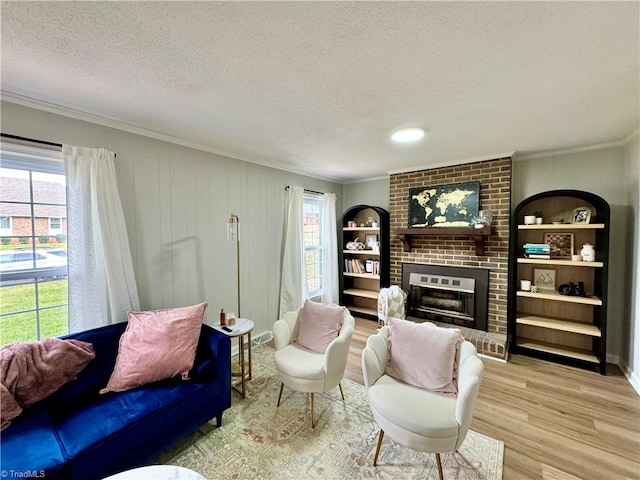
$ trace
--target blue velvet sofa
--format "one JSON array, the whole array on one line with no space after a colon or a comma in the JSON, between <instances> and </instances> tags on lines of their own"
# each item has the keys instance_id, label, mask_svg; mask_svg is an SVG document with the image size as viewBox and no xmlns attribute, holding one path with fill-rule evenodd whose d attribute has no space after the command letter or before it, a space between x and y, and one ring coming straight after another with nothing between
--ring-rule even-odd
<instances>
[{"instance_id":1,"label":"blue velvet sofa","mask_svg":"<svg viewBox=\"0 0 640 480\"><path fill-rule=\"evenodd\" d=\"M127 326L126 322L64 336L92 343L96 356L77 377L46 399L28 408L0 434L1 469L10 477L31 477L51 479L97 479L143 464L214 417L218 426L222 425L222 413L231 406L231 347L230 338L206 325L202 326L196 357L190 380L184 381L177 377L123 392L99 394L99 390L105 386L114 368L120 337Z\"/></svg>"}]
</instances>

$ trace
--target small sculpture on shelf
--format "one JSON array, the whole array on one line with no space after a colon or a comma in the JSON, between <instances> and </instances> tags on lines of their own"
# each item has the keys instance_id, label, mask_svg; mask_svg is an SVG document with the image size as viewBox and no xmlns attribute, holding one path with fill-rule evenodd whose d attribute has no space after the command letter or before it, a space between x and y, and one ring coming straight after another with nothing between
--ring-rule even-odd
<instances>
[{"instance_id":1,"label":"small sculpture on shelf","mask_svg":"<svg viewBox=\"0 0 640 480\"><path fill-rule=\"evenodd\" d=\"M363 250L365 247L364 243L360 242L358 237L356 237L353 242L348 242L346 245L346 249L349 250Z\"/></svg>"}]
</instances>

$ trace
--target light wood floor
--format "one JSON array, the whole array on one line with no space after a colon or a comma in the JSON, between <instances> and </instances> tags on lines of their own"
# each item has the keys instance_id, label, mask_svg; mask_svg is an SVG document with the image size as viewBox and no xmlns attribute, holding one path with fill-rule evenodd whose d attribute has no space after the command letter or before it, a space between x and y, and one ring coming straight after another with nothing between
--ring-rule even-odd
<instances>
[{"instance_id":1,"label":"light wood floor","mask_svg":"<svg viewBox=\"0 0 640 480\"><path fill-rule=\"evenodd\" d=\"M597 480L640 479L640 399L616 365L609 365L607 377L596 372L565 366L516 354L506 363L484 359L485 371L471 429L505 442L504 463L504 480L542 479L547 480ZM345 377L362 385L361 353L368 337L376 332L377 322L369 320L357 318Z\"/></svg>"}]
</instances>

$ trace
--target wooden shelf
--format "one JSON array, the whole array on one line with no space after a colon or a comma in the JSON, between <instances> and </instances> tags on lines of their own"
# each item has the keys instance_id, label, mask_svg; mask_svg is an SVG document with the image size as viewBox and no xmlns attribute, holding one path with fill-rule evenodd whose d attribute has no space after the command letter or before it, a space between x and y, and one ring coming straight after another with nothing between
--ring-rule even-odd
<instances>
[{"instance_id":1,"label":"wooden shelf","mask_svg":"<svg viewBox=\"0 0 640 480\"><path fill-rule=\"evenodd\" d=\"M370 249L358 250L345 250L347 249L343 250L343 253L347 254L366 255L378 256L380 255L380 251L374 252L374 251Z\"/></svg>"},{"instance_id":2,"label":"wooden shelf","mask_svg":"<svg viewBox=\"0 0 640 480\"><path fill-rule=\"evenodd\" d=\"M370 316L377 316L378 313L376 309L364 307L363 306L349 305L351 306L347 306L348 310L350 311L353 316L354 313L358 313Z\"/></svg>"},{"instance_id":3,"label":"wooden shelf","mask_svg":"<svg viewBox=\"0 0 640 480\"><path fill-rule=\"evenodd\" d=\"M556 318L533 315L519 312L516 318L516 322L521 325L526 325L554 330L581 334L596 337L601 337L601 331L593 324L574 321Z\"/></svg>"},{"instance_id":4,"label":"wooden shelf","mask_svg":"<svg viewBox=\"0 0 640 480\"><path fill-rule=\"evenodd\" d=\"M551 344L521 337L518 337L516 343L518 347L525 348L541 352L553 354L598 364L601 361L594 355L590 351Z\"/></svg>"},{"instance_id":5,"label":"wooden shelf","mask_svg":"<svg viewBox=\"0 0 640 480\"><path fill-rule=\"evenodd\" d=\"M381 228L377 227L345 227L344 226L343 231L360 231L375 232L379 232Z\"/></svg>"},{"instance_id":6,"label":"wooden shelf","mask_svg":"<svg viewBox=\"0 0 640 480\"><path fill-rule=\"evenodd\" d=\"M589 305L598 306L602 306L602 300L595 296L589 296L585 297L564 295L560 295L559 293L552 291L546 291L533 293L528 291L517 291L517 296L536 299L557 301Z\"/></svg>"},{"instance_id":7,"label":"wooden shelf","mask_svg":"<svg viewBox=\"0 0 640 480\"><path fill-rule=\"evenodd\" d=\"M378 291L353 288L343 290L344 294L353 296L366 298L373 299L377 300L378 296Z\"/></svg>"},{"instance_id":8,"label":"wooden shelf","mask_svg":"<svg viewBox=\"0 0 640 480\"><path fill-rule=\"evenodd\" d=\"M484 241L491 233L491 226L486 226L480 229L472 227L434 227L412 228L405 228L397 229L395 233L402 242L404 252L410 252L412 248L412 237L417 236L463 236L471 238L475 244L475 252L478 257L484 255Z\"/></svg>"},{"instance_id":9,"label":"wooden shelf","mask_svg":"<svg viewBox=\"0 0 640 480\"><path fill-rule=\"evenodd\" d=\"M363 278L379 280L380 276L368 273L361 273L343 272L343 275L351 277Z\"/></svg>"},{"instance_id":10,"label":"wooden shelf","mask_svg":"<svg viewBox=\"0 0 640 480\"><path fill-rule=\"evenodd\" d=\"M575 224L552 224L518 225L518 230L568 230L566 229L575 230L605 229L605 224L583 224L577 223Z\"/></svg>"},{"instance_id":11,"label":"wooden shelf","mask_svg":"<svg viewBox=\"0 0 640 480\"><path fill-rule=\"evenodd\" d=\"M523 264L553 265L559 266L580 267L600 268L604 267L604 263L596 261L592 262L576 261L556 259L538 259L522 258L518 258L516 262Z\"/></svg>"}]
</instances>

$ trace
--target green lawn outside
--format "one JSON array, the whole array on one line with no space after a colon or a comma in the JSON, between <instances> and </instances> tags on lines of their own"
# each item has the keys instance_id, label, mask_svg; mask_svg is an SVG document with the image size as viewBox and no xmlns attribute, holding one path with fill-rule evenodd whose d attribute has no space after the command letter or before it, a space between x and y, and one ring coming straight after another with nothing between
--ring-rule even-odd
<instances>
[{"instance_id":1,"label":"green lawn outside","mask_svg":"<svg viewBox=\"0 0 640 480\"><path fill-rule=\"evenodd\" d=\"M0 345L18 341L28 341L37 340L37 325L35 312L30 312L15 314L10 313L35 308L35 284L16 285L0 287L0 313L7 316L0 317ZM38 283L38 288L40 307L40 326L41 338L56 336L64 334L68 332L67 294L68 290L66 279ZM42 307L65 305L52 308L44 308Z\"/></svg>"}]
</instances>

